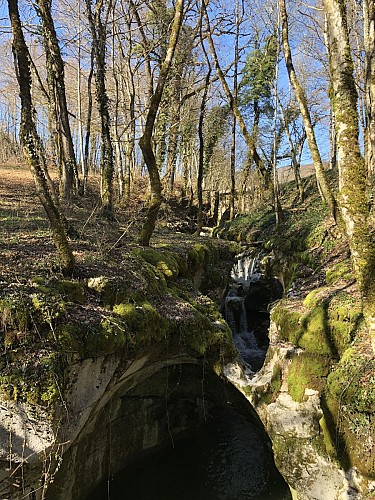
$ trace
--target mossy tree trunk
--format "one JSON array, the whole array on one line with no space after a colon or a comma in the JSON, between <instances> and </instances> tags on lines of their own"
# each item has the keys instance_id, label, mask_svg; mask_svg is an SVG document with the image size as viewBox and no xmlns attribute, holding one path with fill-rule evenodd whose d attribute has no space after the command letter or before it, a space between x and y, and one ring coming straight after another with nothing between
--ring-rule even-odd
<instances>
[{"instance_id":1,"label":"mossy tree trunk","mask_svg":"<svg viewBox=\"0 0 375 500\"><path fill-rule=\"evenodd\" d=\"M32 82L31 77L30 64L27 47L22 30L17 0L8 0L8 7L13 36L13 45L12 45L19 88L20 92L21 106L20 140L35 183L37 194L42 204L49 219L54 242L58 252L63 269L66 273L70 273L74 267L74 258L65 233L64 224L58 208L54 202L53 197L48 186L48 181L43 171L43 160L40 156L40 147L41 141L36 129L34 118L35 112L32 102L31 91L31 86Z\"/></svg>"},{"instance_id":2,"label":"mossy tree trunk","mask_svg":"<svg viewBox=\"0 0 375 500\"><path fill-rule=\"evenodd\" d=\"M209 87L211 71L211 68L209 67L205 82L206 83L202 98L200 109L198 124L199 153L198 165L197 186L198 209L197 218L197 225L196 234L199 235L202 230L203 226L203 179L205 163L205 157L204 136L203 131L206 106L207 98Z\"/></svg>"},{"instance_id":3,"label":"mossy tree trunk","mask_svg":"<svg viewBox=\"0 0 375 500\"><path fill-rule=\"evenodd\" d=\"M375 172L375 3L371 0L363 0L363 7L364 29L364 37L366 60L365 87L365 108L366 112L365 145L365 152L366 168L372 182L374 182Z\"/></svg>"},{"instance_id":4,"label":"mossy tree trunk","mask_svg":"<svg viewBox=\"0 0 375 500\"><path fill-rule=\"evenodd\" d=\"M163 91L174 55L182 23L183 17L184 0L177 0L175 7L175 11L169 39L168 48L163 63L162 63L156 88L151 97L143 135L139 140L139 144L148 170L150 182L150 200L147 215L140 234L139 241L141 245L148 246L155 227L156 222L162 199L162 188L159 171L152 145L152 137L157 114L162 97Z\"/></svg>"},{"instance_id":5,"label":"mossy tree trunk","mask_svg":"<svg viewBox=\"0 0 375 500\"><path fill-rule=\"evenodd\" d=\"M164 182L166 188L169 196L173 194L176 170L176 166L178 154L178 145L180 121L181 107L180 103L181 99L182 83L182 64L179 64L174 72L174 77L171 83L172 89L172 93L171 97L172 101L171 106L171 122L169 132L167 157L166 168L166 172Z\"/></svg>"},{"instance_id":6,"label":"mossy tree trunk","mask_svg":"<svg viewBox=\"0 0 375 500\"><path fill-rule=\"evenodd\" d=\"M106 75L106 29L109 13L112 7L111 0L97 0L95 4L95 11L92 10L91 0L86 0L86 9L89 26L92 38L92 43L95 66L95 72L96 98L101 127L101 149L100 162L101 184L101 206L102 214L109 219L114 219L113 195L114 161L113 146L110 131L110 117L108 107L108 98L105 81ZM107 4L104 10L105 3Z\"/></svg>"},{"instance_id":7,"label":"mossy tree trunk","mask_svg":"<svg viewBox=\"0 0 375 500\"><path fill-rule=\"evenodd\" d=\"M344 0L324 0L324 7L327 18L327 27L329 36L330 52L330 70L331 74L333 107L336 120L337 144L337 159L339 174L339 204L349 243L354 270L363 296L364 314L371 332L375 348L375 245L371 238L369 228L369 210L367 194L367 173L364 159L361 154L359 140L357 93L353 73L353 64L350 50L346 9Z\"/></svg>"},{"instance_id":8,"label":"mossy tree trunk","mask_svg":"<svg viewBox=\"0 0 375 500\"><path fill-rule=\"evenodd\" d=\"M316 139L305 93L297 77L294 66L289 41L289 37L288 18L286 8L285 0L280 0L279 4L280 12L280 17L282 32L282 38L284 54L287 69L290 82L294 91L300 110L307 138L309 148L312 158L315 170L317 182L324 201L326 202L335 221L337 217L337 204L329 185L325 174L322 161Z\"/></svg>"},{"instance_id":9,"label":"mossy tree trunk","mask_svg":"<svg viewBox=\"0 0 375 500\"><path fill-rule=\"evenodd\" d=\"M76 160L69 119L68 107L66 98L64 74L64 63L61 54L53 19L51 13L51 0L37 0L36 5L36 11L42 22L43 41L46 58L47 76L51 114L54 122L56 132L55 136L58 155L58 160L60 163L60 195L64 198L71 198L73 187L77 192L79 188L79 180Z\"/></svg>"}]
</instances>

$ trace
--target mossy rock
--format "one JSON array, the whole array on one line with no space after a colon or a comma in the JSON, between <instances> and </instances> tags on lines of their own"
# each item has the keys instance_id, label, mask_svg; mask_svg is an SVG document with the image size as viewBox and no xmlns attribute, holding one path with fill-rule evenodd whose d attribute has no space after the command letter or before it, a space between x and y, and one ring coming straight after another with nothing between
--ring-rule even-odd
<instances>
[{"instance_id":1,"label":"mossy rock","mask_svg":"<svg viewBox=\"0 0 375 500\"><path fill-rule=\"evenodd\" d=\"M84 286L80 283L75 281L63 280L58 280L54 285L58 292L60 292L67 301L77 303L84 304L85 300Z\"/></svg>"},{"instance_id":2,"label":"mossy rock","mask_svg":"<svg viewBox=\"0 0 375 500\"><path fill-rule=\"evenodd\" d=\"M375 460L372 445L375 439L375 357L368 351L358 352L358 346L347 349L333 372L328 375L325 397L325 412L328 416L327 421L330 426L330 436L336 436L336 447L339 459L344 463L357 467L360 472L371 479L375 479Z\"/></svg>"},{"instance_id":3,"label":"mossy rock","mask_svg":"<svg viewBox=\"0 0 375 500\"><path fill-rule=\"evenodd\" d=\"M347 280L354 279L354 274L349 259L336 264L331 268L326 271L326 281L328 285L332 285L336 283L341 280Z\"/></svg>"},{"instance_id":4,"label":"mossy rock","mask_svg":"<svg viewBox=\"0 0 375 500\"><path fill-rule=\"evenodd\" d=\"M257 404L269 404L275 401L282 385L282 370L280 366L276 364L273 368L273 371L271 381L266 391L261 393L257 392Z\"/></svg>"},{"instance_id":5,"label":"mossy rock","mask_svg":"<svg viewBox=\"0 0 375 500\"><path fill-rule=\"evenodd\" d=\"M305 400L305 389L309 388L321 392L325 386L331 363L331 359L326 356L320 356L306 352L303 352L293 358L288 373L288 391L294 401L301 402Z\"/></svg>"},{"instance_id":6,"label":"mossy rock","mask_svg":"<svg viewBox=\"0 0 375 500\"><path fill-rule=\"evenodd\" d=\"M168 330L168 322L160 316L160 315L147 300L141 304L136 305L131 303L122 303L115 306L114 305L113 312L119 315L126 325L129 331L137 343L140 342L150 342L153 340L161 340L166 334Z\"/></svg>"},{"instance_id":7,"label":"mossy rock","mask_svg":"<svg viewBox=\"0 0 375 500\"><path fill-rule=\"evenodd\" d=\"M196 272L199 268L203 269L204 266L210 261L211 257L212 249L210 249L208 245L197 243L189 250L188 255L188 261L190 265L193 272Z\"/></svg>"},{"instance_id":8,"label":"mossy rock","mask_svg":"<svg viewBox=\"0 0 375 500\"><path fill-rule=\"evenodd\" d=\"M81 329L78 325L64 322L60 324L56 327L56 334L57 340L61 348L65 352L81 352L83 334L82 336L82 326Z\"/></svg>"},{"instance_id":9,"label":"mossy rock","mask_svg":"<svg viewBox=\"0 0 375 500\"><path fill-rule=\"evenodd\" d=\"M302 318L302 326L303 330L301 335L297 342L297 345L305 350L306 352L319 355L332 355L334 350L332 348L329 336L328 325L327 310L325 304L318 305L309 313Z\"/></svg>"},{"instance_id":10,"label":"mossy rock","mask_svg":"<svg viewBox=\"0 0 375 500\"><path fill-rule=\"evenodd\" d=\"M361 323L363 318L361 304L346 293L341 293L330 300L327 311L328 315L328 325L331 339L337 353L341 356L350 346Z\"/></svg>"},{"instance_id":11,"label":"mossy rock","mask_svg":"<svg viewBox=\"0 0 375 500\"><path fill-rule=\"evenodd\" d=\"M87 284L88 288L93 290L98 293L100 300L104 306L109 308L113 307L116 303L120 303L128 298L129 292L125 284L121 283L121 280L115 278L103 276L98 276L96 277L89 278Z\"/></svg>"},{"instance_id":12,"label":"mossy rock","mask_svg":"<svg viewBox=\"0 0 375 500\"><path fill-rule=\"evenodd\" d=\"M0 299L0 312L1 328L5 331L15 329L22 332L28 331L32 324L32 319L30 307L30 300L27 294L19 293L13 295Z\"/></svg>"},{"instance_id":13,"label":"mossy rock","mask_svg":"<svg viewBox=\"0 0 375 500\"><path fill-rule=\"evenodd\" d=\"M108 315L107 317L102 319L99 325L94 328L86 329L81 346L81 355L84 357L96 357L111 354L130 345L134 345L134 339L130 333L126 329L120 318Z\"/></svg>"},{"instance_id":14,"label":"mossy rock","mask_svg":"<svg viewBox=\"0 0 375 500\"><path fill-rule=\"evenodd\" d=\"M138 250L135 252L147 262L152 265L156 268L168 279L175 279L179 274L180 270L176 256L173 252L166 250L158 250L150 248L145 248L147 249Z\"/></svg>"},{"instance_id":15,"label":"mossy rock","mask_svg":"<svg viewBox=\"0 0 375 500\"><path fill-rule=\"evenodd\" d=\"M203 356L211 362L218 362L220 366L220 371L224 363L233 360L238 354L233 343L231 330L220 314L213 302L207 299L210 304L206 311L204 305L200 304L196 301L190 299L191 305L191 315L186 319L175 324L176 332L180 337L181 344L186 346L199 356Z\"/></svg>"},{"instance_id":16,"label":"mossy rock","mask_svg":"<svg viewBox=\"0 0 375 500\"><path fill-rule=\"evenodd\" d=\"M319 420L319 424L321 431L322 429L323 436L323 440L325 448L325 450L330 458L332 459L336 459L337 457L336 448L334 440L332 438L327 420L325 416L324 416Z\"/></svg>"},{"instance_id":17,"label":"mossy rock","mask_svg":"<svg viewBox=\"0 0 375 500\"><path fill-rule=\"evenodd\" d=\"M298 340L301 336L303 331L301 324L300 324L302 315L298 311L294 311L284 306L282 302L272 309L270 318L272 322L274 322L276 326L279 338L286 341L290 342L295 345L297 345Z\"/></svg>"},{"instance_id":18,"label":"mossy rock","mask_svg":"<svg viewBox=\"0 0 375 500\"><path fill-rule=\"evenodd\" d=\"M312 290L305 298L303 302L304 307L311 309L317 306L322 301L322 297L324 297L326 292L326 288L319 288Z\"/></svg>"},{"instance_id":19,"label":"mossy rock","mask_svg":"<svg viewBox=\"0 0 375 500\"><path fill-rule=\"evenodd\" d=\"M54 278L46 280L45 278L41 277L34 277L32 281L32 285L38 292L43 293L47 295L52 294L60 294L63 299L68 302L79 303L83 304L85 301L85 295L84 288L83 284L77 281L73 281L64 279L59 280Z\"/></svg>"},{"instance_id":20,"label":"mossy rock","mask_svg":"<svg viewBox=\"0 0 375 500\"><path fill-rule=\"evenodd\" d=\"M22 365L15 362L11 373L3 373L0 377L0 393L3 398L19 402L25 402L32 405L35 405L52 408L61 398L61 390L63 384L65 369L67 365L65 356L61 353L47 352L43 352L38 355L37 359L26 359Z\"/></svg>"}]
</instances>

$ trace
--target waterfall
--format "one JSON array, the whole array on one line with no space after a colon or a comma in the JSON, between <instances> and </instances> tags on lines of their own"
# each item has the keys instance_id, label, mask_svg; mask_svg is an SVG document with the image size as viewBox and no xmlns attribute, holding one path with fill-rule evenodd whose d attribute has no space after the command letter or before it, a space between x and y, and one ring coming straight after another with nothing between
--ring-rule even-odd
<instances>
[{"instance_id":1,"label":"waterfall","mask_svg":"<svg viewBox=\"0 0 375 500\"><path fill-rule=\"evenodd\" d=\"M263 346L260 346L254 334L254 330L249 327L245 301L252 283L259 281L261 274L259 271L259 258L245 254L239 254L231 272L232 284L226 296L224 314L226 320L232 331L234 342L244 363L246 373L250 375L260 369L264 361L267 348Z\"/></svg>"},{"instance_id":2,"label":"waterfall","mask_svg":"<svg viewBox=\"0 0 375 500\"><path fill-rule=\"evenodd\" d=\"M260 272L255 272L256 269L258 269L259 261L259 256L254 257L243 253L238 255L237 256L237 260L233 266L231 273L231 278L237 285L241 284L246 289L249 287L251 282L256 281L260 278L261 274Z\"/></svg>"}]
</instances>

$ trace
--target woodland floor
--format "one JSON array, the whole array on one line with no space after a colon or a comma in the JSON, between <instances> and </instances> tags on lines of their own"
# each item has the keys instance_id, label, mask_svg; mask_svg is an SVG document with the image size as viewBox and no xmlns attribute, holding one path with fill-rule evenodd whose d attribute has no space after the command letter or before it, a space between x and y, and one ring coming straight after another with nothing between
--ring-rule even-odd
<instances>
[{"instance_id":1,"label":"woodland floor","mask_svg":"<svg viewBox=\"0 0 375 500\"><path fill-rule=\"evenodd\" d=\"M26 165L1 164L0 169L0 285L41 274L46 276L60 272L56 251L51 238L48 221L36 193L31 173ZM91 176L87 195L73 198L71 202L63 207L66 218L74 235L70 241L77 264L75 272L76 277L83 277L95 270L107 270L109 265L115 266L116 261L121 260L123 254L137 246L137 239L145 212L145 201L139 196L128 200L125 207L116 206L116 220L112 223L100 217L99 179L95 176ZM177 210L164 206L160 213L157 230L152 239L152 245L175 244L180 248L192 240L192 234L171 231L171 227L182 227L184 231L194 224L186 210ZM52 170L52 179L57 177ZM195 241L200 237L193 236Z\"/></svg>"}]
</instances>

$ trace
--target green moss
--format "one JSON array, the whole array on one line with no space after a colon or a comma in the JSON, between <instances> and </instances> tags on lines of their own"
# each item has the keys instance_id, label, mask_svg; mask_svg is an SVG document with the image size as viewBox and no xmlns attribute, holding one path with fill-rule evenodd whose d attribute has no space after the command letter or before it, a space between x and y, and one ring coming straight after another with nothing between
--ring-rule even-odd
<instances>
[{"instance_id":1,"label":"green moss","mask_svg":"<svg viewBox=\"0 0 375 500\"><path fill-rule=\"evenodd\" d=\"M351 264L349 260L345 260L335 265L326 271L326 281L328 285L334 284L342 279L345 280L353 279L354 277Z\"/></svg>"},{"instance_id":2,"label":"green moss","mask_svg":"<svg viewBox=\"0 0 375 500\"><path fill-rule=\"evenodd\" d=\"M42 277L34 277L32 281L32 286L40 293L46 295L55 294L60 294L65 301L77 303L84 303L85 299L84 288L82 284L76 281L66 280L64 279L60 280L53 278L48 280Z\"/></svg>"},{"instance_id":3,"label":"green moss","mask_svg":"<svg viewBox=\"0 0 375 500\"><path fill-rule=\"evenodd\" d=\"M34 311L37 315L34 318L38 325L46 324L49 328L53 329L57 319L63 316L66 312L66 306L65 302L61 298L61 296L51 293L47 295L39 292L32 294L31 298Z\"/></svg>"},{"instance_id":4,"label":"green moss","mask_svg":"<svg viewBox=\"0 0 375 500\"><path fill-rule=\"evenodd\" d=\"M24 333L31 325L30 302L27 296L21 293L8 297L6 297L0 300L0 312L1 328L5 330L12 329L16 329Z\"/></svg>"},{"instance_id":5,"label":"green moss","mask_svg":"<svg viewBox=\"0 0 375 500\"><path fill-rule=\"evenodd\" d=\"M67 352L80 352L81 347L82 335L81 329L78 325L70 323L63 323L56 326L56 334L57 340L63 351Z\"/></svg>"},{"instance_id":6,"label":"green moss","mask_svg":"<svg viewBox=\"0 0 375 500\"><path fill-rule=\"evenodd\" d=\"M301 313L294 311L292 311L285 307L281 304L273 308L271 312L271 319L275 324L277 328L278 335L281 340L285 340L290 342L295 345L297 344L298 340L302 334L302 328L300 323L301 317Z\"/></svg>"},{"instance_id":7,"label":"green moss","mask_svg":"<svg viewBox=\"0 0 375 500\"><path fill-rule=\"evenodd\" d=\"M324 416L319 420L319 424L323 434L323 440L326 452L333 459L337 458L336 457L336 449L334 441L332 439L331 435L325 416Z\"/></svg>"},{"instance_id":8,"label":"green moss","mask_svg":"<svg viewBox=\"0 0 375 500\"><path fill-rule=\"evenodd\" d=\"M133 337L139 342L155 340L159 340L165 336L168 330L168 323L152 306L149 302L146 301L141 304L137 305L129 303L122 303L114 306L113 311L121 317Z\"/></svg>"},{"instance_id":9,"label":"green moss","mask_svg":"<svg viewBox=\"0 0 375 500\"><path fill-rule=\"evenodd\" d=\"M307 315L302 319L302 325L304 330L297 344L298 346L303 348L307 352L320 355L332 355L333 353L329 337L327 333L327 313L325 305L318 305Z\"/></svg>"},{"instance_id":10,"label":"green moss","mask_svg":"<svg viewBox=\"0 0 375 500\"><path fill-rule=\"evenodd\" d=\"M83 304L85 301L84 288L82 284L78 282L76 282L65 280L60 280L56 282L55 286L58 292L62 294L66 300L71 302Z\"/></svg>"},{"instance_id":11,"label":"green moss","mask_svg":"<svg viewBox=\"0 0 375 500\"><path fill-rule=\"evenodd\" d=\"M304 352L293 358L288 373L288 391L289 393L295 401L300 402L304 400L305 389L308 388L321 392L325 386L326 378L329 372L331 361L329 357Z\"/></svg>"},{"instance_id":12,"label":"green moss","mask_svg":"<svg viewBox=\"0 0 375 500\"><path fill-rule=\"evenodd\" d=\"M164 274L167 279L175 279L179 274L179 265L174 253L170 251L147 248L142 250L138 250L137 254L141 257L147 262L155 267Z\"/></svg>"},{"instance_id":13,"label":"green moss","mask_svg":"<svg viewBox=\"0 0 375 500\"><path fill-rule=\"evenodd\" d=\"M234 359L238 354L233 344L232 333L230 329L220 314L213 302L207 298L204 304L200 304L196 301L190 299L191 305L191 313L186 321L179 321L175 326L180 335L181 343L189 347L194 353L209 359L211 363L220 367L220 372L224 363ZM204 306L207 305L207 310Z\"/></svg>"},{"instance_id":14,"label":"green moss","mask_svg":"<svg viewBox=\"0 0 375 500\"><path fill-rule=\"evenodd\" d=\"M128 296L128 291L126 287L122 284L121 280L104 276L97 276L89 279L87 284L89 288L95 291L99 295L99 299L105 307L110 308L115 304L124 301Z\"/></svg>"},{"instance_id":15,"label":"green moss","mask_svg":"<svg viewBox=\"0 0 375 500\"><path fill-rule=\"evenodd\" d=\"M345 292L335 296L330 300L328 308L328 325L331 339L340 357L349 347L354 338L362 319L362 311L360 303Z\"/></svg>"},{"instance_id":16,"label":"green moss","mask_svg":"<svg viewBox=\"0 0 375 500\"><path fill-rule=\"evenodd\" d=\"M303 305L307 308L312 308L316 306L321 299L320 294L324 289L319 288L310 292L306 297L303 302Z\"/></svg>"},{"instance_id":17,"label":"green moss","mask_svg":"<svg viewBox=\"0 0 375 500\"><path fill-rule=\"evenodd\" d=\"M41 353L36 361L32 360L24 359L22 366L16 364L12 372L0 376L0 394L7 399L19 402L26 402L33 405L38 405L51 408L57 402L60 397L60 392L59 388L63 386L64 373L66 366L66 359L61 353Z\"/></svg>"}]
</instances>

